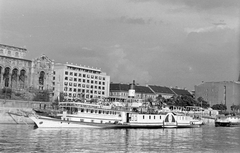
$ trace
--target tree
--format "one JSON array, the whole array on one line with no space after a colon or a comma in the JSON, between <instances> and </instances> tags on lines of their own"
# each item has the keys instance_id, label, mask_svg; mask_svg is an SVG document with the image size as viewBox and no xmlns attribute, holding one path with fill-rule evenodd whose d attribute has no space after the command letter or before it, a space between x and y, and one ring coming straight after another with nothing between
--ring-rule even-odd
<instances>
[{"instance_id":1,"label":"tree","mask_svg":"<svg viewBox=\"0 0 240 153\"><path fill-rule=\"evenodd\" d=\"M33 101L37 101L48 102L50 101L50 96L49 98L50 92L49 90L43 90L41 91L40 89L39 91L35 93L35 98L34 96Z\"/></svg>"},{"instance_id":2,"label":"tree","mask_svg":"<svg viewBox=\"0 0 240 153\"><path fill-rule=\"evenodd\" d=\"M160 108L161 108L163 104L166 100L164 97L163 98L161 94L160 94L156 97L156 101L159 107Z\"/></svg>"},{"instance_id":3,"label":"tree","mask_svg":"<svg viewBox=\"0 0 240 153\"><path fill-rule=\"evenodd\" d=\"M226 105L222 104L216 104L212 106L212 109L217 110L226 110L227 109Z\"/></svg>"},{"instance_id":4,"label":"tree","mask_svg":"<svg viewBox=\"0 0 240 153\"><path fill-rule=\"evenodd\" d=\"M231 106L231 110L234 111L240 110L240 105L234 105L234 104Z\"/></svg>"},{"instance_id":5,"label":"tree","mask_svg":"<svg viewBox=\"0 0 240 153\"><path fill-rule=\"evenodd\" d=\"M199 105L204 108L209 108L210 106L210 104L201 97L199 97L197 98L198 104Z\"/></svg>"}]
</instances>

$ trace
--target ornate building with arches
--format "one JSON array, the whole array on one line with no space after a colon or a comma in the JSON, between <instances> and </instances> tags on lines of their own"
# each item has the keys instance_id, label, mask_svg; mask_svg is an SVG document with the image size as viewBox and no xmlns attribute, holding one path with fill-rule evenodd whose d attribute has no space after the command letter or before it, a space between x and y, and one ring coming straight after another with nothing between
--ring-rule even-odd
<instances>
[{"instance_id":1,"label":"ornate building with arches","mask_svg":"<svg viewBox=\"0 0 240 153\"><path fill-rule=\"evenodd\" d=\"M52 90L52 82L54 65L54 61L49 59L46 55L42 55L39 57L32 60L25 59L25 56L27 52L27 50L28 49L11 46L0 44L0 89L6 88L10 88L13 90L17 90L28 89L33 88L43 90Z\"/></svg>"}]
</instances>

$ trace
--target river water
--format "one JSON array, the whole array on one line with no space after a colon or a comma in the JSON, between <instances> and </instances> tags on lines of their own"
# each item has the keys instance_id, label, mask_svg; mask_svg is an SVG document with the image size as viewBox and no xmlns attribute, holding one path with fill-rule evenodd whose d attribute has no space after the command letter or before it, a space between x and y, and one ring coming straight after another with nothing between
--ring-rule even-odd
<instances>
[{"instance_id":1,"label":"river water","mask_svg":"<svg viewBox=\"0 0 240 153\"><path fill-rule=\"evenodd\" d=\"M104 152L135 152L139 153L144 152L187 152L191 153L204 152L226 152L231 153L240 152L240 127L217 127L204 125L200 128L163 129L73 129L61 129L51 128L47 129L33 128L33 125L0 124L0 152L8 153L23 152L25 153L30 152L55 152L59 153L74 152L89 152L93 153Z\"/></svg>"}]
</instances>

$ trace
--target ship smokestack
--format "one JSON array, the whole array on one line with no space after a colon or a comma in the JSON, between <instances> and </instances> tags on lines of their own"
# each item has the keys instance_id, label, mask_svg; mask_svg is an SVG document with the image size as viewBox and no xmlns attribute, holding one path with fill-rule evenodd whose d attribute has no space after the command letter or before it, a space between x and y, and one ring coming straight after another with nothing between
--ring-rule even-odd
<instances>
[{"instance_id":1,"label":"ship smokestack","mask_svg":"<svg viewBox=\"0 0 240 153\"><path fill-rule=\"evenodd\" d=\"M135 96L135 81L134 79L132 84L129 84L129 88L128 97L130 98L134 98Z\"/></svg>"}]
</instances>

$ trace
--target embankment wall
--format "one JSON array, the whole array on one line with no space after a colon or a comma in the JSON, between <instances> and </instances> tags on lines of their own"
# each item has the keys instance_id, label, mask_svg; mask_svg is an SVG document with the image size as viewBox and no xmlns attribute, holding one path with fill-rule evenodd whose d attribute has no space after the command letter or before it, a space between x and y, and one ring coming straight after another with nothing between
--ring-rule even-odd
<instances>
[{"instance_id":1,"label":"embankment wall","mask_svg":"<svg viewBox=\"0 0 240 153\"><path fill-rule=\"evenodd\" d=\"M46 109L51 107L51 102L42 102L30 101L26 101L10 100L0 99L0 124L33 124L33 120L32 122L29 118L22 116L11 115L7 112L16 112L20 109L24 111L32 111L33 108L44 108L44 105Z\"/></svg>"}]
</instances>

